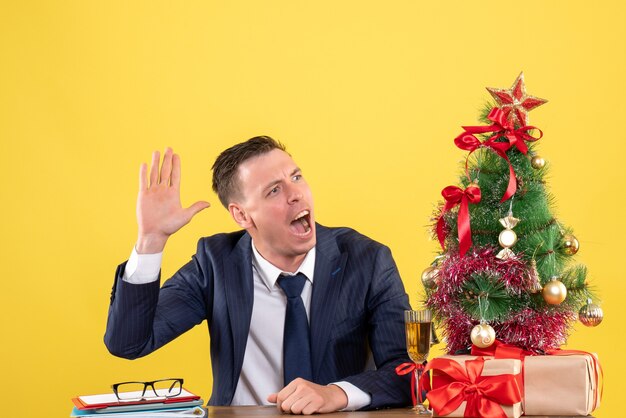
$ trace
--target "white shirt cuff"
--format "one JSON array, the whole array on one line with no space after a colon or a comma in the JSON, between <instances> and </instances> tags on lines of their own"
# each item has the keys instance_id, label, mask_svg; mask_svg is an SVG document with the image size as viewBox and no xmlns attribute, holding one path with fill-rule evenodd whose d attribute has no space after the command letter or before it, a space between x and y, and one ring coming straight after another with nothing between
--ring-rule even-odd
<instances>
[{"instance_id":1,"label":"white shirt cuff","mask_svg":"<svg viewBox=\"0 0 626 418\"><path fill-rule=\"evenodd\" d=\"M158 280L161 267L162 257L162 252L151 254L138 254L133 246L132 252L129 258L124 271L123 280L129 283L136 284L144 284L153 282Z\"/></svg>"},{"instance_id":2,"label":"white shirt cuff","mask_svg":"<svg viewBox=\"0 0 626 418\"><path fill-rule=\"evenodd\" d=\"M346 393L348 400L347 406L341 411L352 411L363 408L371 403L371 396L357 387L350 383L345 381L344 381L330 383L339 387Z\"/></svg>"}]
</instances>

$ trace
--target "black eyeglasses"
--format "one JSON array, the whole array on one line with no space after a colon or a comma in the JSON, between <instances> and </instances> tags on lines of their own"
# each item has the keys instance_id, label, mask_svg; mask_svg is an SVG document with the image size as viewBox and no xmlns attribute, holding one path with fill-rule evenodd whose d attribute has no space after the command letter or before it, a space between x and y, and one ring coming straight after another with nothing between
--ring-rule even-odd
<instances>
[{"instance_id":1,"label":"black eyeglasses","mask_svg":"<svg viewBox=\"0 0 626 418\"><path fill-rule=\"evenodd\" d=\"M121 401L141 400L149 398L170 398L180 395L182 392L183 378L170 378L168 379L163 379L147 382L135 382L135 381L116 383L111 386L116 397Z\"/></svg>"}]
</instances>

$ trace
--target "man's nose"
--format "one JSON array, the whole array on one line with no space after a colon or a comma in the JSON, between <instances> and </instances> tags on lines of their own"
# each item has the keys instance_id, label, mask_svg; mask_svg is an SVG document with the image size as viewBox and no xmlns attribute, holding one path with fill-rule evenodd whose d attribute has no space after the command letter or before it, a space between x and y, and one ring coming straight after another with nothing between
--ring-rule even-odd
<instances>
[{"instance_id":1,"label":"man's nose","mask_svg":"<svg viewBox=\"0 0 626 418\"><path fill-rule=\"evenodd\" d=\"M297 202L303 198L303 194L299 186L297 185L289 185L287 191L289 192L287 193L288 199L288 203L293 203Z\"/></svg>"}]
</instances>

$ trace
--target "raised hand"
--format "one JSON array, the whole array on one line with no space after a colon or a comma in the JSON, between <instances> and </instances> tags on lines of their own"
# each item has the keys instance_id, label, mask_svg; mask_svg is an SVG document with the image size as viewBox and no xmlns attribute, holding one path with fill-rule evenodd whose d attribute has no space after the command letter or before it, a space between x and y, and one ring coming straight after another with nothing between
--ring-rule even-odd
<instances>
[{"instance_id":1,"label":"raised hand","mask_svg":"<svg viewBox=\"0 0 626 418\"><path fill-rule=\"evenodd\" d=\"M135 248L138 253L155 253L162 252L168 237L190 222L191 218L200 211L211 205L205 201L199 201L187 208L183 208L180 201L180 189L181 167L180 157L170 148L166 148L160 170L159 169L160 154L157 150L153 153L148 183L148 171L147 164L143 163L140 168L139 181L139 190L137 202L138 240Z\"/></svg>"}]
</instances>

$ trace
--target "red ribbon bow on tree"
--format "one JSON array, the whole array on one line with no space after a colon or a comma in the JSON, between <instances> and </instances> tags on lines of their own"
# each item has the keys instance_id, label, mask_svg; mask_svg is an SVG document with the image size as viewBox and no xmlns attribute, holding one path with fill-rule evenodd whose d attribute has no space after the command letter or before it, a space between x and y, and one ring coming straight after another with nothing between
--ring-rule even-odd
<instances>
[{"instance_id":1,"label":"red ribbon bow on tree","mask_svg":"<svg viewBox=\"0 0 626 418\"><path fill-rule=\"evenodd\" d=\"M528 149L525 141L533 142L539 140L543 134L541 130L533 126L523 126L517 129L507 120L504 112L499 108L493 108L488 115L488 119L495 123L491 125L485 126L463 126L464 132L455 138L454 143L461 149L470 151L466 159L466 171L469 179L468 167L467 167L469 156L477 149L481 147L486 147L491 149L498 155L506 161L509 167L509 182L506 190L501 200L502 203L515 194L516 190L516 183L515 173L509 159L506 154L509 149L514 146L526 156ZM494 135L482 142L473 135L478 134L482 134L494 131ZM540 132L538 137L534 137L528 133L531 129L536 129ZM509 142L495 142L500 138L504 138Z\"/></svg>"},{"instance_id":2,"label":"red ribbon bow on tree","mask_svg":"<svg viewBox=\"0 0 626 418\"><path fill-rule=\"evenodd\" d=\"M420 385L430 389L427 371L433 369L438 371L437 377L443 384L439 387L429 391L427 397L432 407L439 416L448 415L459 407L463 401L467 401L464 417L507 417L500 405L512 405L522 401L522 394L514 374L505 374L493 376L481 376L484 365L484 358L478 358L466 361L464 367L455 361L447 358L435 358L428 363L420 380Z\"/></svg>"},{"instance_id":3,"label":"red ribbon bow on tree","mask_svg":"<svg viewBox=\"0 0 626 418\"><path fill-rule=\"evenodd\" d=\"M444 225L444 214L460 203L457 226L459 241L459 250L462 257L472 245L469 210L468 206L470 202L474 204L481 202L481 192L479 187L475 184L471 184L464 190L456 186L449 186L443 189L441 193L445 200L445 204L437 223L437 234L441 247L445 248L444 242L446 237Z\"/></svg>"}]
</instances>

